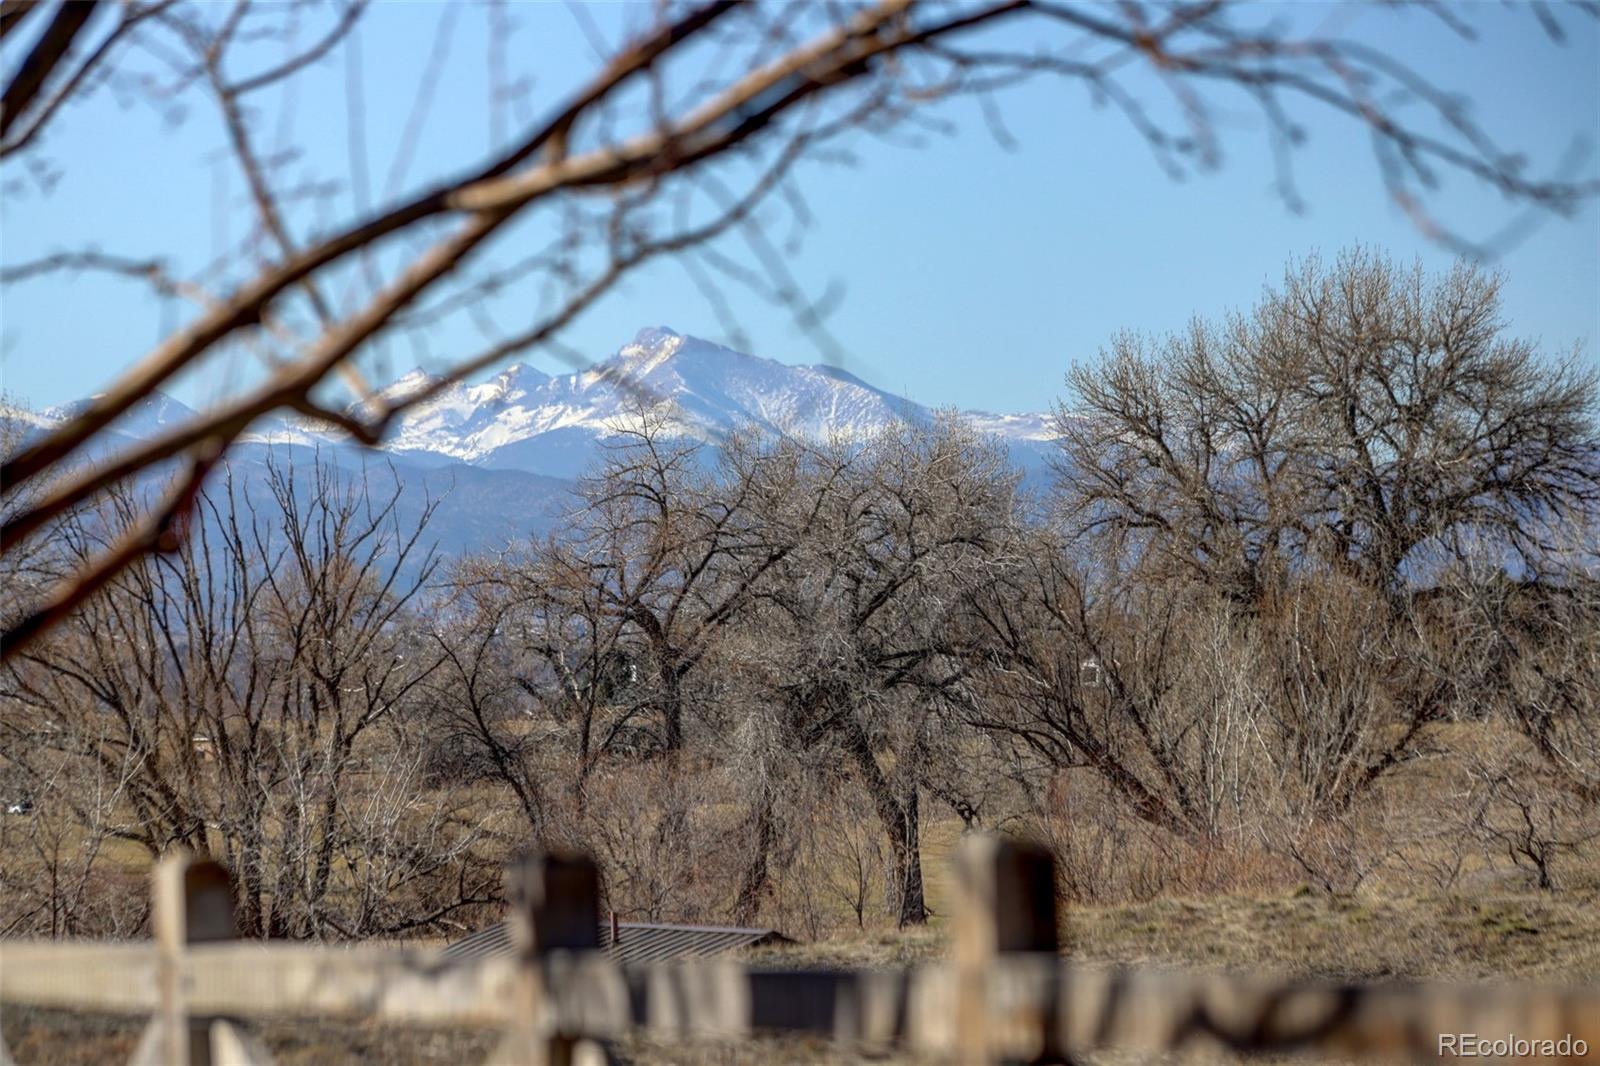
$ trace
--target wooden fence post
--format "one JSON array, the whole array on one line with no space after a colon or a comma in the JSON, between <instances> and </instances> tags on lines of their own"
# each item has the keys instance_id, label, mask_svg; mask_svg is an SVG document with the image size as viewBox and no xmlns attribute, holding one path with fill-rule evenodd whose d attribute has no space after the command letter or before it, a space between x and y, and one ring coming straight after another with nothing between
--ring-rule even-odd
<instances>
[{"instance_id":1,"label":"wooden fence post","mask_svg":"<svg viewBox=\"0 0 1600 1066\"><path fill-rule=\"evenodd\" d=\"M596 864L586 856L536 853L510 866L507 876L507 930L523 967L522 996L516 1018L490 1062L519 1066L568 1066L594 1060L600 1049L590 1041L580 1041L575 1034L561 1032L549 1001L544 960L551 951L599 951L599 879Z\"/></svg>"},{"instance_id":2,"label":"wooden fence post","mask_svg":"<svg viewBox=\"0 0 1600 1066\"><path fill-rule=\"evenodd\" d=\"M187 945L236 939L237 933L233 909L233 884L225 867L212 860L197 860L180 848L164 855L153 872L152 922L157 953L158 1012L146 1030L132 1061L138 1066L253 1066L268 1061L259 1044L226 1021L189 1017L186 1001L184 957Z\"/></svg>"},{"instance_id":3,"label":"wooden fence post","mask_svg":"<svg viewBox=\"0 0 1600 1066\"><path fill-rule=\"evenodd\" d=\"M1059 953L1053 863L1050 853L1037 845L985 835L971 835L962 841L957 855L953 920L953 949L956 974L956 1053L962 1063L994 1062L994 1019L990 1014L992 966L1001 953L1047 953L1053 961ZM1064 1062L1056 1042L1055 995L1050 995L1042 1006L1043 1016L1035 1020L1044 1038L1036 1062Z\"/></svg>"}]
</instances>

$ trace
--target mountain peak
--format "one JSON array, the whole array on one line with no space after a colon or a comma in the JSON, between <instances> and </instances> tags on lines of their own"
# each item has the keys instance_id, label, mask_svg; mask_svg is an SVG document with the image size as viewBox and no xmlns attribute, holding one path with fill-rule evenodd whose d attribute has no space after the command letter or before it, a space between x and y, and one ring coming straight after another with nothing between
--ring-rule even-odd
<instances>
[{"instance_id":1,"label":"mountain peak","mask_svg":"<svg viewBox=\"0 0 1600 1066\"><path fill-rule=\"evenodd\" d=\"M389 402L399 402L410 398L428 388L440 380L439 376L418 368L410 371L378 391L377 396Z\"/></svg>"},{"instance_id":2,"label":"mountain peak","mask_svg":"<svg viewBox=\"0 0 1600 1066\"><path fill-rule=\"evenodd\" d=\"M932 412L910 400L882 391L839 367L793 365L747 354L661 325L641 329L607 359L584 370L553 376L525 364L513 364L477 384L460 383L441 389L398 419L389 443L399 453L451 459L492 468L531 470L557 477L575 477L594 461L601 443L630 419L642 396L668 401L673 435L716 442L728 431L743 426L814 440L865 440L893 421L927 421ZM1048 415L1006 416L974 413L973 423L1030 456L1045 447L1051 434ZM410 396L438 380L416 370L390 386L385 395Z\"/></svg>"},{"instance_id":3,"label":"mountain peak","mask_svg":"<svg viewBox=\"0 0 1600 1066\"><path fill-rule=\"evenodd\" d=\"M152 390L129 407L113 424L118 431L138 436L147 435L162 427L193 417L196 411L160 390ZM39 413L43 418L52 422L64 421L79 416L104 394L96 394L87 399L50 407Z\"/></svg>"},{"instance_id":4,"label":"mountain peak","mask_svg":"<svg viewBox=\"0 0 1600 1066\"><path fill-rule=\"evenodd\" d=\"M493 378L491 383L507 393L517 390L524 390L537 387L551 380L550 375L528 364L519 362L508 367L501 371Z\"/></svg>"},{"instance_id":5,"label":"mountain peak","mask_svg":"<svg viewBox=\"0 0 1600 1066\"><path fill-rule=\"evenodd\" d=\"M597 380L614 378L619 375L641 378L671 362L675 356L694 340L666 327L657 326L640 329L632 342L622 346L612 358L598 368Z\"/></svg>"},{"instance_id":6,"label":"mountain peak","mask_svg":"<svg viewBox=\"0 0 1600 1066\"><path fill-rule=\"evenodd\" d=\"M636 347L654 349L669 346L684 339L680 334L666 326L654 326L640 329L629 347Z\"/></svg>"}]
</instances>

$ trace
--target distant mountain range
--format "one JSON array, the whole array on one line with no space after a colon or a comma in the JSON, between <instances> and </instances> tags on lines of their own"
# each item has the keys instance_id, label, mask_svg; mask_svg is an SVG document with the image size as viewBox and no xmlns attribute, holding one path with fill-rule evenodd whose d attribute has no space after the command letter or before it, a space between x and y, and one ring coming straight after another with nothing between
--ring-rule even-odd
<instances>
[{"instance_id":1,"label":"distant mountain range","mask_svg":"<svg viewBox=\"0 0 1600 1066\"><path fill-rule=\"evenodd\" d=\"M842 369L822 365L796 366L756 357L664 328L646 328L610 358L586 370L554 376L520 363L477 384L454 383L403 416L380 451L359 447L341 432L292 416L273 416L244 435L230 460L249 482L271 452L303 462L300 451L314 449L346 469L388 463L404 486L403 512L444 497L431 528L444 551L492 550L518 538L548 531L575 502L570 492L576 478L595 464L607 439L628 422L641 396L675 402L674 433L713 444L729 430L751 426L804 439L865 440L895 420L927 421L933 410L872 386ZM1005 443L1013 460L1031 479L1041 477L1052 448L1051 416L1044 414L1001 415L964 411L975 427ZM120 419L105 447L113 449L195 416L192 409L158 392ZM36 412L0 407L0 417L24 423L23 434L36 433L75 414L82 402ZM411 394L432 382L420 369L404 376L383 390L389 396Z\"/></svg>"}]
</instances>

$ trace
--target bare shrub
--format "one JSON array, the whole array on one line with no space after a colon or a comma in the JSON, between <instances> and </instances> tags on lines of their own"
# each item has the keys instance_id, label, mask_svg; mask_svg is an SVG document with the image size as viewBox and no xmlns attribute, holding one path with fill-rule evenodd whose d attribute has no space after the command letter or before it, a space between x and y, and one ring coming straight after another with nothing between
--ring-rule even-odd
<instances>
[{"instance_id":1,"label":"bare shrub","mask_svg":"<svg viewBox=\"0 0 1600 1066\"><path fill-rule=\"evenodd\" d=\"M1396 803L1399 813L1392 823L1398 848L1396 865L1406 887L1411 889L1418 880L1424 888L1445 892L1455 891L1461 885L1481 847L1477 833L1470 785L1462 785L1458 759L1438 762L1437 772L1410 784L1404 798ZM1403 782L1397 778L1392 784L1398 788Z\"/></svg>"},{"instance_id":2,"label":"bare shrub","mask_svg":"<svg viewBox=\"0 0 1600 1066\"><path fill-rule=\"evenodd\" d=\"M572 840L595 856L601 867L606 904L624 919L660 922L701 922L723 920L731 904L736 865L725 859L713 804L701 781L663 759L653 759L641 764L608 768L591 779L584 815L572 823Z\"/></svg>"},{"instance_id":3,"label":"bare shrub","mask_svg":"<svg viewBox=\"0 0 1600 1066\"><path fill-rule=\"evenodd\" d=\"M1472 782L1471 807L1474 831L1487 847L1502 853L1539 889L1550 891L1566 886L1565 860L1600 838L1600 804L1579 794L1571 785L1542 772L1539 764L1522 751L1496 757L1474 757L1466 766Z\"/></svg>"},{"instance_id":4,"label":"bare shrub","mask_svg":"<svg viewBox=\"0 0 1600 1066\"><path fill-rule=\"evenodd\" d=\"M820 868L820 881L833 896L848 908L858 931L865 929L869 902L887 893L885 883L892 874L881 836L871 830L869 816L858 790L842 791L836 805L825 819L818 819L816 861Z\"/></svg>"}]
</instances>

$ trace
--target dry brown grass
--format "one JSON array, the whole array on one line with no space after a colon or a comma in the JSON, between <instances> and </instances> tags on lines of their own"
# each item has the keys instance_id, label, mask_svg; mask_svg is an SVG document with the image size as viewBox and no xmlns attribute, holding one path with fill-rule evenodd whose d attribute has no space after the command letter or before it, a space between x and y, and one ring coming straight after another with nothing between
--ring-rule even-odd
<instances>
[{"instance_id":1,"label":"dry brown grass","mask_svg":"<svg viewBox=\"0 0 1600 1066\"><path fill-rule=\"evenodd\" d=\"M1069 957L1093 964L1148 965L1362 981L1411 979L1585 981L1600 973L1600 893L1558 895L1508 891L1486 895L1440 894L1390 898L1362 895L1334 896L1302 891L1275 896L1162 899L1141 903L1069 909L1062 930ZM301 1066L354 1062L433 1066L480 1061L496 1038L485 1030L423 1030L355 1024L272 1021L256 1028L282 1065ZM126 1062L145 1020L9 1007L0 1012L0 1026L20 1066ZM765 965L832 968L906 965L938 958L947 947L943 921L936 919L927 929L863 935L752 953L752 961ZM628 1061L675 1064L902 1062L906 1060L812 1040L764 1040L738 1047L669 1047L635 1039L618 1049ZM1221 1061L1215 1048L1172 1058L1172 1062ZM1146 1060L1106 1053L1082 1061L1112 1065Z\"/></svg>"},{"instance_id":2,"label":"dry brown grass","mask_svg":"<svg viewBox=\"0 0 1600 1066\"><path fill-rule=\"evenodd\" d=\"M1600 848L1570 857L1564 892L1541 892L1527 887L1527 876L1491 854L1474 852L1453 889L1437 889L1417 861L1442 844L1423 838L1352 892L1328 893L1275 875L1237 878L1231 890L1063 907L1062 938L1068 957L1093 965L1139 965L1356 981L1428 979L1560 983L1593 981L1600 972ZM924 929L896 930L882 918L859 932L843 907L829 919L836 934L816 942L751 954L760 965L837 968L909 965L938 958L946 951L952 854L962 827L955 819L929 819L924 826L924 867L933 919ZM295 1066L364 1061L416 1066L479 1061L493 1045L496 1034L482 1030L420 1030L359 1024L272 1021L256 1027L281 1064ZM125 1062L145 1020L6 1006L0 1010L0 1028L21 1066ZM810 1040L762 1040L740 1047L666 1047L633 1038L618 1049L627 1061L718 1066L748 1062L895 1062L899 1060ZM1426 826L1437 816L1419 816L1428 795L1447 800L1451 783L1442 762L1423 762L1395 778L1391 802ZM1216 1049L1204 1049L1169 1061L1227 1061ZM1080 1060L1111 1065L1149 1060L1104 1054Z\"/></svg>"},{"instance_id":3,"label":"dry brown grass","mask_svg":"<svg viewBox=\"0 0 1600 1066\"><path fill-rule=\"evenodd\" d=\"M1559 896L1530 892L1474 896L1456 894L1389 898L1364 895L1329 896L1304 892L1281 897L1156 900L1148 903L1072 910L1063 930L1072 956L1095 962L1161 965L1355 981L1402 979L1493 980L1533 980L1557 983L1590 981L1600 970L1600 894Z\"/></svg>"},{"instance_id":4,"label":"dry brown grass","mask_svg":"<svg viewBox=\"0 0 1600 1066\"><path fill-rule=\"evenodd\" d=\"M1401 980L1591 982L1600 970L1600 892L1561 894L1507 891L1485 895L1443 894L1385 898L1370 894L1330 896L1304 889L1279 896L1160 899L1141 903L1068 908L1063 916L1061 933L1067 957L1087 963L1162 967L1348 981ZM835 939L761 951L754 958L765 965L833 968L906 965L941 957L947 945L942 921L921 930Z\"/></svg>"},{"instance_id":5,"label":"dry brown grass","mask_svg":"<svg viewBox=\"0 0 1600 1066\"><path fill-rule=\"evenodd\" d=\"M481 1029L428 1029L369 1025L335 1021L296 1021L272 1020L251 1026L271 1051L278 1066L321 1066L338 1063L381 1063L396 1066L442 1066L483 1061L493 1046L497 1034ZM75 1066L92 1063L128 1063L146 1023L145 1018L6 1006L0 1009L0 1027L18 1066Z\"/></svg>"}]
</instances>

